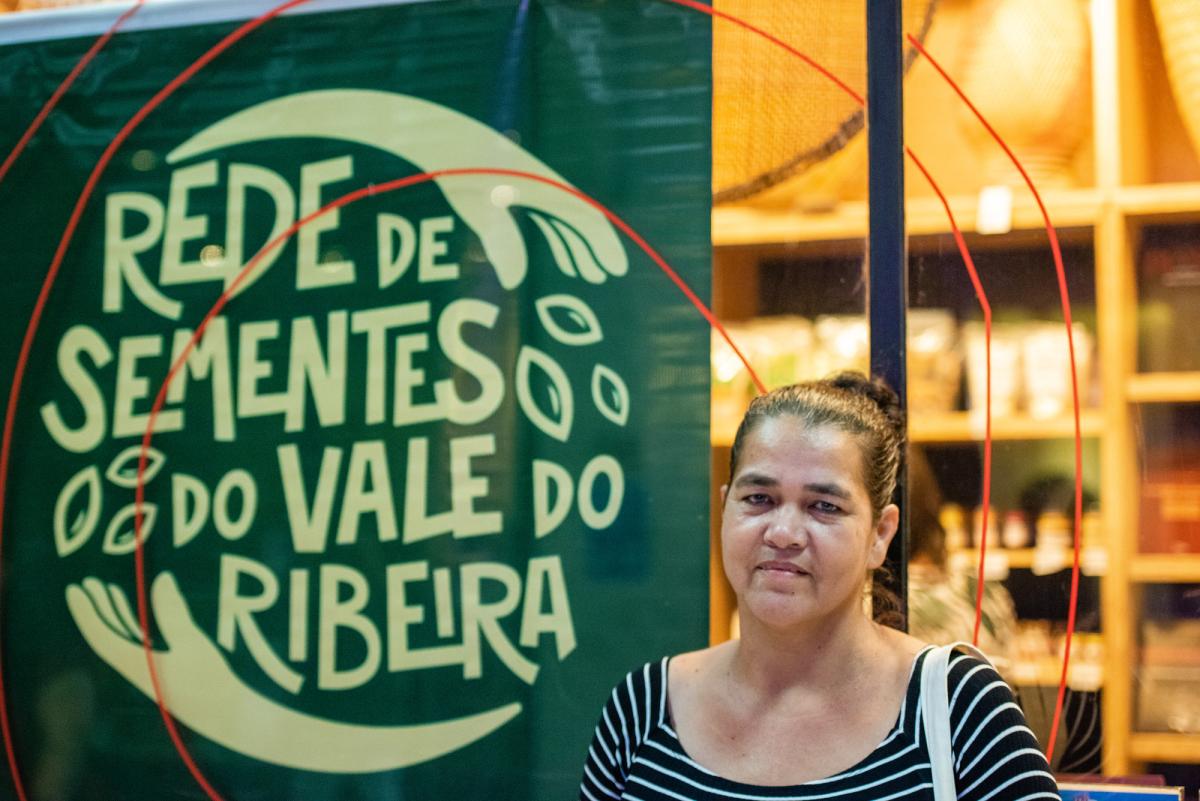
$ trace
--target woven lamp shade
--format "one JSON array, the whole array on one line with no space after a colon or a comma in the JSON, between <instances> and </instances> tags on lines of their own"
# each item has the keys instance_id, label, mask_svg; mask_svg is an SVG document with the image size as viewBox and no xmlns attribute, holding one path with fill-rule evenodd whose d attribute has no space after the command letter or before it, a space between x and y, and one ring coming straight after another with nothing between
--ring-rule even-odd
<instances>
[{"instance_id":1,"label":"woven lamp shade","mask_svg":"<svg viewBox=\"0 0 1200 801\"><path fill-rule=\"evenodd\" d=\"M730 22L717 19L713 25L713 182L716 203L745 199L820 162L837 152L864 126L860 105L829 79L788 52ZM714 8L742 19L778 37L823 66L865 98L866 92L866 0L805 0L801 2L764 2L760 0L714 0ZM922 38L932 19L934 0L904 0L904 29Z\"/></svg>"},{"instance_id":2,"label":"woven lamp shade","mask_svg":"<svg viewBox=\"0 0 1200 801\"><path fill-rule=\"evenodd\" d=\"M1200 4L1193 0L1153 0L1152 4L1168 71L1171 88L1195 151L1200 155Z\"/></svg>"},{"instance_id":3,"label":"woven lamp shade","mask_svg":"<svg viewBox=\"0 0 1200 801\"><path fill-rule=\"evenodd\" d=\"M1076 152L1091 130L1091 52L1086 0L976 0L970 22L961 77L964 90L1021 161L1022 165L1038 187L1065 187L1076 183L1071 167ZM966 135L976 147L985 182L1022 186L1024 181L1007 156L969 110L960 106L956 113Z\"/></svg>"}]
</instances>

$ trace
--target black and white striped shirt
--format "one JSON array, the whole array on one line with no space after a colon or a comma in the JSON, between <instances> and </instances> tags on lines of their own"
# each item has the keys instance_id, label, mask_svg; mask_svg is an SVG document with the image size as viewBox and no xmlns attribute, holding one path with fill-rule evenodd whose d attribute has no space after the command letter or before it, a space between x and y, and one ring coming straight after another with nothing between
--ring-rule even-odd
<instances>
[{"instance_id":1,"label":"black and white striped shirt","mask_svg":"<svg viewBox=\"0 0 1200 801\"><path fill-rule=\"evenodd\" d=\"M689 759L673 729L667 703L667 674L669 658L633 671L614 690L603 711L586 761L580 793L581 801L624 799L631 801L755 801L759 799L807 801L931 801L933 797L930 761L919 717L921 667L929 648L916 657L905 700L893 729L868 757L853 767L834 776L794 786L764 787L726 780ZM1021 801L1061 799L1045 759L1005 683L991 666L966 653L953 655L948 683L955 775L960 801Z\"/></svg>"}]
</instances>

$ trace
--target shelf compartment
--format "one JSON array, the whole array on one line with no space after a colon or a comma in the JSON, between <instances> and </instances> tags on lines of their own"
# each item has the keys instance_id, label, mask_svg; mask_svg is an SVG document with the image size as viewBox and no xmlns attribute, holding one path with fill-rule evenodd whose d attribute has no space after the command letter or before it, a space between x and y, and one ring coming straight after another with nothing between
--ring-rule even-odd
<instances>
[{"instance_id":1,"label":"shelf compartment","mask_svg":"<svg viewBox=\"0 0 1200 801\"><path fill-rule=\"evenodd\" d=\"M715 247L728 246L861 239L866 236L868 207L866 201L845 201L824 212L785 210L766 210L734 206L713 208L712 217L712 240ZM1096 221L1101 206L1100 193L1093 189L1045 191L1043 197L1052 221L1057 228L1091 227ZM906 201L906 232L911 236L950 233L950 227L941 202L935 198L916 198ZM1035 231L1044 229L1042 215L1031 195L1022 188L1013 191L1012 231ZM979 200L977 195L951 197L949 202L960 230L966 233L975 233Z\"/></svg>"},{"instance_id":2,"label":"shelf compartment","mask_svg":"<svg viewBox=\"0 0 1200 801\"><path fill-rule=\"evenodd\" d=\"M1128 380L1126 391L1127 399L1132 402L1145 403L1200 402L1200 372L1174 372L1170 373L1143 373L1131 376Z\"/></svg>"},{"instance_id":3,"label":"shelf compartment","mask_svg":"<svg viewBox=\"0 0 1200 801\"><path fill-rule=\"evenodd\" d=\"M1129 752L1132 759L1140 761L1181 764L1200 764L1200 734L1134 732L1129 738Z\"/></svg>"},{"instance_id":4,"label":"shelf compartment","mask_svg":"<svg viewBox=\"0 0 1200 801\"><path fill-rule=\"evenodd\" d=\"M1200 554L1139 554L1134 557L1130 565L1130 577L1134 582L1149 583L1200 583Z\"/></svg>"}]
</instances>

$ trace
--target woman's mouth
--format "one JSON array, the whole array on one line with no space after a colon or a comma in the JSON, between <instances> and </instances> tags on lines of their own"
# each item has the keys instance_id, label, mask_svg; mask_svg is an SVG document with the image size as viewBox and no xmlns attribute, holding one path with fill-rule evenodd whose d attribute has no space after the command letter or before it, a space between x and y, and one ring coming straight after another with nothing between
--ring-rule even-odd
<instances>
[{"instance_id":1,"label":"woman's mouth","mask_svg":"<svg viewBox=\"0 0 1200 801\"><path fill-rule=\"evenodd\" d=\"M767 561L757 565L755 569L766 572L800 575L807 575L808 572L797 565L793 563L785 561Z\"/></svg>"}]
</instances>

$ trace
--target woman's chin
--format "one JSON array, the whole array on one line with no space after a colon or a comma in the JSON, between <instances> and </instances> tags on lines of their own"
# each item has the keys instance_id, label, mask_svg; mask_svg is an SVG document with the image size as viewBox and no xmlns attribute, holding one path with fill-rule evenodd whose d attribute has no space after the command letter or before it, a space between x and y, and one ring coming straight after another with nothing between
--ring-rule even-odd
<instances>
[{"instance_id":1,"label":"woman's chin","mask_svg":"<svg viewBox=\"0 0 1200 801\"><path fill-rule=\"evenodd\" d=\"M760 592L749 593L741 602L740 607L743 614L750 614L758 624L774 629L784 629L801 625L814 619L816 612L810 599L802 599L797 595L778 592Z\"/></svg>"}]
</instances>

